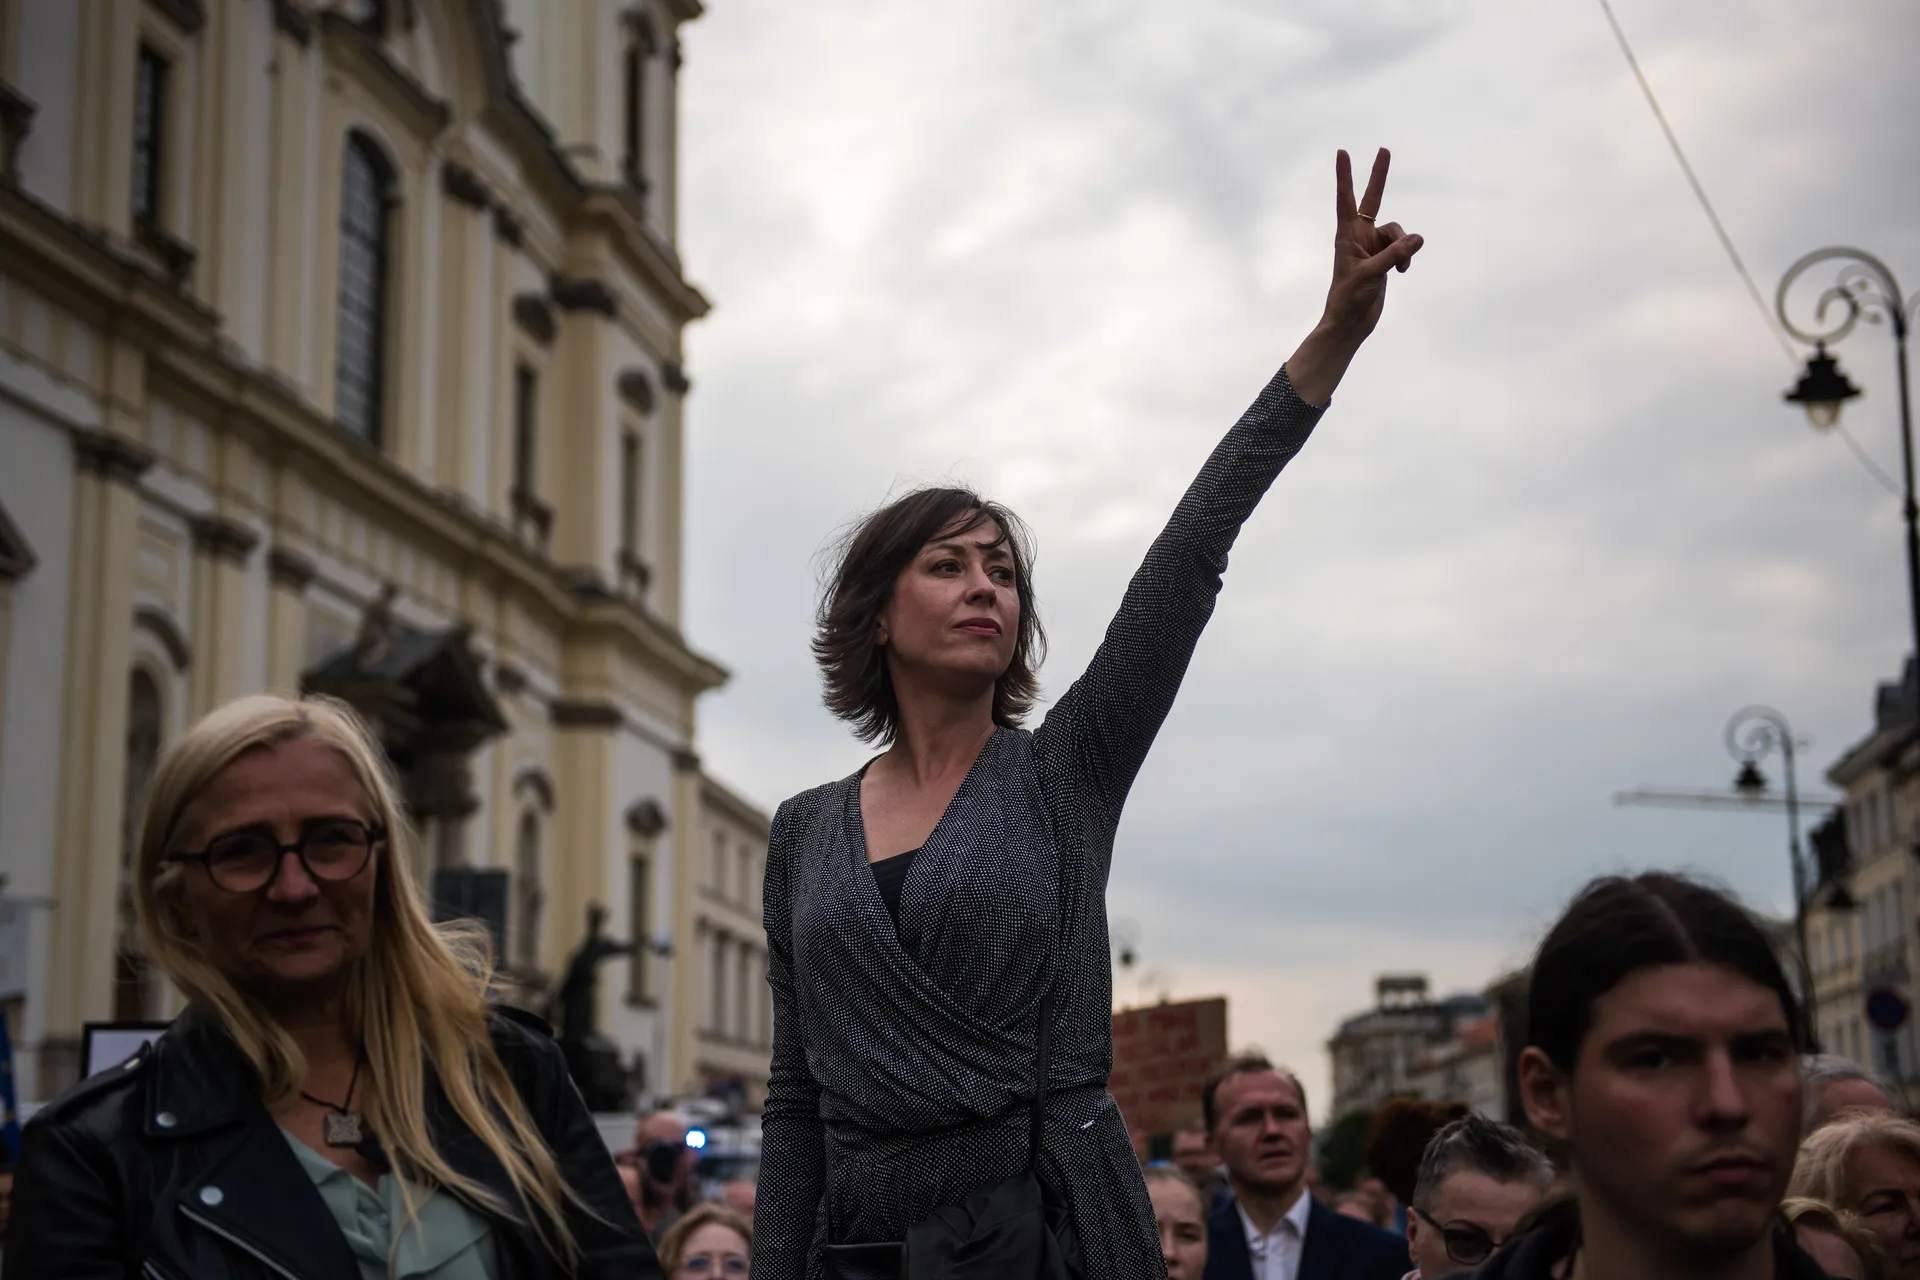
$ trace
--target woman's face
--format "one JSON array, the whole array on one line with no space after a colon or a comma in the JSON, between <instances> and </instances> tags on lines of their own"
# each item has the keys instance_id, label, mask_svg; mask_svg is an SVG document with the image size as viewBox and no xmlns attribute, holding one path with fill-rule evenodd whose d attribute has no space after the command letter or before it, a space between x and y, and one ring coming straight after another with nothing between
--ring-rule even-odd
<instances>
[{"instance_id":1,"label":"woman's face","mask_svg":"<svg viewBox=\"0 0 1920 1280\"><path fill-rule=\"evenodd\" d=\"M236 986L271 1004L332 995L370 945L377 861L386 849L377 844L358 871L345 880L315 879L292 852L280 852L271 879L264 887L237 893L216 883L203 862L185 864L176 900L183 926L209 963ZM338 853L365 828L375 823L369 803L343 756L321 741L309 736L250 751L217 773L185 809L169 852L238 849L234 836L263 837L284 846L306 839L309 860L351 866Z\"/></svg>"},{"instance_id":2,"label":"woman's face","mask_svg":"<svg viewBox=\"0 0 1920 1280\"><path fill-rule=\"evenodd\" d=\"M1847 1203L1843 1207L1853 1210L1878 1237L1892 1265L1891 1274L1904 1280L1920 1280L1920 1162L1901 1150L1880 1144L1859 1148L1849 1157L1846 1168Z\"/></svg>"},{"instance_id":3,"label":"woman's face","mask_svg":"<svg viewBox=\"0 0 1920 1280\"><path fill-rule=\"evenodd\" d=\"M1159 1232L1169 1280L1199 1280L1206 1268L1208 1237L1201 1204L1191 1189L1171 1179L1153 1178L1148 1181L1148 1190Z\"/></svg>"},{"instance_id":4,"label":"woman's face","mask_svg":"<svg viewBox=\"0 0 1920 1280\"><path fill-rule=\"evenodd\" d=\"M725 1277L742 1277L748 1274L749 1258L747 1242L733 1229L717 1222L709 1222L694 1231L683 1244L681 1255L670 1280L721 1280Z\"/></svg>"},{"instance_id":5,"label":"woman's face","mask_svg":"<svg viewBox=\"0 0 1920 1280\"><path fill-rule=\"evenodd\" d=\"M935 680L959 680L971 685L997 681L1010 665L1021 619L1014 562L999 525L990 520L965 533L958 531L965 518L927 543L896 580L890 599L877 620L878 642L885 646L892 670Z\"/></svg>"}]
</instances>

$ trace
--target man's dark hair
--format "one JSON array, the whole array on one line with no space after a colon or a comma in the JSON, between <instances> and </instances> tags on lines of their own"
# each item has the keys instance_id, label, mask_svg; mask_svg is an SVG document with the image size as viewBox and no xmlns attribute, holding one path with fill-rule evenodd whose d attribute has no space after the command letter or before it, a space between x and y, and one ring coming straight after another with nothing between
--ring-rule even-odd
<instances>
[{"instance_id":1,"label":"man's dark hair","mask_svg":"<svg viewBox=\"0 0 1920 1280\"><path fill-rule=\"evenodd\" d=\"M822 673L825 704L834 714L851 723L857 736L866 742L889 742L899 728L899 710L883 646L876 643L876 625L898 579L928 542L943 534L962 535L991 523L1000 529L994 547L1005 547L1011 559L1019 618L1010 664L996 683L992 711L995 724L1016 728L1033 706L1039 691L1037 672L1047 645L1033 594L1031 537L1023 522L1004 507L964 488L935 487L915 490L862 519L841 542L817 614L812 649Z\"/></svg>"},{"instance_id":2,"label":"man's dark hair","mask_svg":"<svg viewBox=\"0 0 1920 1280\"><path fill-rule=\"evenodd\" d=\"M1572 1073L1599 999L1634 974L1648 969L1687 964L1707 964L1727 968L1776 994L1795 1044L1801 1042L1800 1012L1779 961L1762 928L1731 896L1702 883L1669 873L1651 872L1632 877L1612 876L1593 880L1580 892L1543 940L1534 962L1527 997L1526 1043L1541 1050L1560 1071Z\"/></svg>"},{"instance_id":3,"label":"man's dark hair","mask_svg":"<svg viewBox=\"0 0 1920 1280\"><path fill-rule=\"evenodd\" d=\"M1234 1057L1221 1064L1208 1074L1203 1086L1203 1114L1207 1132L1211 1134L1217 1130L1220 1119L1217 1110L1217 1096L1220 1086L1228 1079L1239 1075L1272 1072L1289 1082L1297 1093L1302 1114L1306 1112L1307 1102L1304 1086L1292 1072L1279 1069L1262 1054L1249 1053Z\"/></svg>"},{"instance_id":4,"label":"man's dark hair","mask_svg":"<svg viewBox=\"0 0 1920 1280\"><path fill-rule=\"evenodd\" d=\"M1472 1113L1441 1128L1427 1145L1409 1201L1416 1209L1430 1213L1439 1187L1449 1177L1460 1171L1476 1171L1500 1183L1532 1182L1544 1193L1551 1184L1554 1171L1551 1163L1518 1129Z\"/></svg>"},{"instance_id":5,"label":"man's dark hair","mask_svg":"<svg viewBox=\"0 0 1920 1280\"><path fill-rule=\"evenodd\" d=\"M1370 1119L1362 1149L1364 1164L1374 1173L1401 1204L1410 1203L1424 1155L1436 1133L1471 1112L1466 1102L1403 1098L1390 1100L1380 1106Z\"/></svg>"}]
</instances>

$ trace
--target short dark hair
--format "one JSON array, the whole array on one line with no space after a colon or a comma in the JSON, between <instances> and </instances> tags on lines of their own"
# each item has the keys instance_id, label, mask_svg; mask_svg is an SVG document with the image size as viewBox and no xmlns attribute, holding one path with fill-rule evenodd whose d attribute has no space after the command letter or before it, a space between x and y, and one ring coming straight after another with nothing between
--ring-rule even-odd
<instances>
[{"instance_id":1,"label":"short dark hair","mask_svg":"<svg viewBox=\"0 0 1920 1280\"><path fill-rule=\"evenodd\" d=\"M1776 994L1795 1044L1801 1043L1800 1010L1775 952L1757 921L1730 895L1699 881L1669 873L1650 872L1631 877L1599 877L1582 889L1542 941L1533 965L1527 998L1526 1044L1539 1048L1560 1071L1572 1073L1599 999L1632 975L1652 968L1701 963L1727 968Z\"/></svg>"},{"instance_id":2,"label":"short dark hair","mask_svg":"<svg viewBox=\"0 0 1920 1280\"><path fill-rule=\"evenodd\" d=\"M850 723L861 740L886 743L898 730L899 710L884 649L875 639L876 623L899 578L926 544L944 533L964 534L991 522L999 527L995 547L1005 547L1012 561L1019 618L1011 660L996 683L992 711L995 724L1016 728L1032 708L1039 691L1037 672L1047 645L1033 594L1031 536L1023 522L1008 509L966 488L930 487L909 492L859 521L838 543L829 580L818 609L811 647L822 674L825 704L836 715Z\"/></svg>"},{"instance_id":3,"label":"short dark hair","mask_svg":"<svg viewBox=\"0 0 1920 1280\"><path fill-rule=\"evenodd\" d=\"M1439 1187L1450 1175L1465 1170L1476 1171L1500 1183L1532 1182L1544 1193L1551 1184L1554 1172L1551 1162L1517 1129L1473 1112L1442 1127L1425 1147L1409 1202L1423 1212L1430 1212Z\"/></svg>"},{"instance_id":4,"label":"short dark hair","mask_svg":"<svg viewBox=\"0 0 1920 1280\"><path fill-rule=\"evenodd\" d=\"M1262 1054L1248 1053L1234 1057L1219 1065L1207 1076L1203 1086L1203 1114L1207 1132L1211 1134L1217 1130L1220 1118L1217 1112L1217 1094L1220 1087L1226 1080L1238 1075L1271 1072L1288 1081L1296 1091L1302 1112L1306 1112L1307 1104L1304 1086L1292 1072L1278 1068Z\"/></svg>"}]
</instances>

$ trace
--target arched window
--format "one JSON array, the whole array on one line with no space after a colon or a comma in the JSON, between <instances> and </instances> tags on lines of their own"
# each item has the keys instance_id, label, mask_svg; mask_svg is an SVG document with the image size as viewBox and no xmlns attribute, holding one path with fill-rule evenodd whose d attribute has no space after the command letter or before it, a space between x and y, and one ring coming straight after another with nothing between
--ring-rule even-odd
<instances>
[{"instance_id":1,"label":"arched window","mask_svg":"<svg viewBox=\"0 0 1920 1280\"><path fill-rule=\"evenodd\" d=\"M643 193L646 189L646 131L647 61L658 49L659 43L650 20L643 14L634 14L628 20L628 38L623 60L623 140L622 171L628 182Z\"/></svg>"},{"instance_id":2,"label":"arched window","mask_svg":"<svg viewBox=\"0 0 1920 1280\"><path fill-rule=\"evenodd\" d=\"M342 173L335 414L342 428L374 444L381 443L385 385L385 353L395 180L393 168L371 139L356 133L347 142Z\"/></svg>"},{"instance_id":3,"label":"arched window","mask_svg":"<svg viewBox=\"0 0 1920 1280\"><path fill-rule=\"evenodd\" d=\"M151 973L139 941L134 902L133 868L143 810L156 765L162 736L162 702L157 682L147 670L137 668L130 677L124 778L121 871L116 908L116 952L114 1014L117 1021L140 1021L151 1017Z\"/></svg>"},{"instance_id":4,"label":"arched window","mask_svg":"<svg viewBox=\"0 0 1920 1280\"><path fill-rule=\"evenodd\" d=\"M545 897L542 874L540 843L540 823L537 814L529 812L522 817L517 838L514 873L513 961L518 968L529 971L537 968L540 951L540 933Z\"/></svg>"}]
</instances>

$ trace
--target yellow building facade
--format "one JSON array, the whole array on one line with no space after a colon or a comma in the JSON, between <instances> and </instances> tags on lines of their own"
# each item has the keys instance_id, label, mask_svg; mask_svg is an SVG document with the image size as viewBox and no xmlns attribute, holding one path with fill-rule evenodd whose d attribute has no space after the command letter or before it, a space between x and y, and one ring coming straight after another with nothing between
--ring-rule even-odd
<instances>
[{"instance_id":1,"label":"yellow building facade","mask_svg":"<svg viewBox=\"0 0 1920 1280\"><path fill-rule=\"evenodd\" d=\"M22 1098L45 1098L75 1076L85 1022L170 1016L179 1000L142 962L128 923L124 873L136 814L158 750L200 714L245 691L319 689L353 701L382 731L422 837L423 872L496 922L510 991L536 1004L599 902L614 936L643 943L628 979L602 978L599 1022L650 1095L683 1088L673 1003L684 983L679 899L705 825L694 704L726 674L682 633L683 329L709 306L684 274L675 246L677 30L701 12L698 0L0 0L0 1000L13 1030Z\"/></svg>"}]
</instances>

